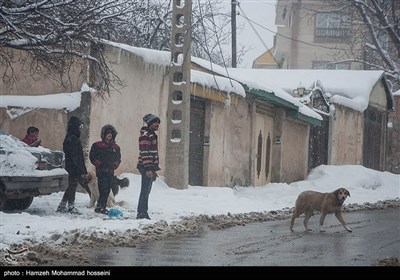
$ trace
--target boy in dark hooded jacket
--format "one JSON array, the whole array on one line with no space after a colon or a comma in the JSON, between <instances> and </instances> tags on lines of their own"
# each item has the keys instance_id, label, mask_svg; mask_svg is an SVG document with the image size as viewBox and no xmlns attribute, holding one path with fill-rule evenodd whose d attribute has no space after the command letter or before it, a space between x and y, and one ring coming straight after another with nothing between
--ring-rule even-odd
<instances>
[{"instance_id":1,"label":"boy in dark hooded jacket","mask_svg":"<svg viewBox=\"0 0 400 280\"><path fill-rule=\"evenodd\" d=\"M121 156L120 147L116 144L115 140L117 133L116 129L112 125L108 124L103 126L101 130L101 141L93 143L89 154L89 158L91 162L95 167L98 180L99 196L96 207L94 211L97 213L108 214L108 210L106 208L108 196L112 187L114 178L114 170L118 168L121 161Z\"/></svg>"},{"instance_id":2,"label":"boy in dark hooded jacket","mask_svg":"<svg viewBox=\"0 0 400 280\"><path fill-rule=\"evenodd\" d=\"M84 158L82 145L80 140L81 130L83 127L83 122L78 118L73 116L69 119L67 131L63 144L63 150L65 154L65 170L69 173L68 186L56 211L64 213L67 212L74 214L79 214L79 213L74 204L76 191L78 183L87 191L90 197L91 194L87 182L87 171Z\"/></svg>"}]
</instances>

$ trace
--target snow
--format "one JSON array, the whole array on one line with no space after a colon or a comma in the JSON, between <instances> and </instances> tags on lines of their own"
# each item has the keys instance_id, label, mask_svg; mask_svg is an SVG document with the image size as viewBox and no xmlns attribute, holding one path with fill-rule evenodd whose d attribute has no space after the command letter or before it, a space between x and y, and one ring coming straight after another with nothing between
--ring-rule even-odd
<instances>
[{"instance_id":1,"label":"snow","mask_svg":"<svg viewBox=\"0 0 400 280\"><path fill-rule=\"evenodd\" d=\"M67 174L66 169L56 168L48 171L44 170L37 170L35 165L37 158L31 154L34 153L50 152L50 150L41 146L37 147L30 147L18 139L13 136L9 135L0 135L1 151L4 151L0 155L0 176L30 176L39 177L55 175L62 175Z\"/></svg>"},{"instance_id":2,"label":"snow","mask_svg":"<svg viewBox=\"0 0 400 280\"><path fill-rule=\"evenodd\" d=\"M83 235L104 234L111 232L122 235L125 231L136 229L140 231L147 225L163 221L169 224L179 221L186 216L232 214L278 210L293 207L298 194L305 190L314 190L322 192L331 192L340 187L348 188L351 196L345 201L345 205L355 203L362 204L367 202L374 203L384 200L398 199L400 195L400 175L368 169L361 166L331 166L321 165L312 171L306 180L289 184L283 183L272 183L258 187L248 187L238 186L233 188L216 186L212 187L189 186L188 189L180 190L168 187L163 177L159 177L154 183L149 200L149 214L152 220L136 220L136 211L140 188L141 176L130 173L124 173L119 177L127 177L130 182L129 187L121 189L116 198L117 202L124 201L123 206L115 206L123 212L124 219L113 218L105 219L106 215L94 213L94 208L87 208L90 199L88 195L79 191L76 195L76 206L82 214L78 215L56 213L55 211L62 197L62 192L34 198L32 205L22 213L6 213L0 212L0 249L8 247L13 244L34 242L59 243L69 236L77 232ZM52 238L59 235L62 238Z\"/></svg>"},{"instance_id":3,"label":"snow","mask_svg":"<svg viewBox=\"0 0 400 280\"><path fill-rule=\"evenodd\" d=\"M191 82L194 83L199 83L199 84L204 86L205 85L211 88L221 91L229 93L234 93L243 97L245 97L246 96L245 91L242 85L236 81L232 79L228 84L227 80L229 79L222 77L213 75L195 70L191 70Z\"/></svg>"},{"instance_id":4,"label":"snow","mask_svg":"<svg viewBox=\"0 0 400 280\"><path fill-rule=\"evenodd\" d=\"M49 109L63 109L68 111L72 111L79 107L81 102L81 93L86 92L94 92L94 90L85 83L81 86L81 91L77 92L69 93L59 93L44 95L37 95L39 96L31 95L26 96L22 95L15 96L13 95L0 95L0 107L7 108L7 112L10 118L14 119L36 108Z\"/></svg>"},{"instance_id":5,"label":"snow","mask_svg":"<svg viewBox=\"0 0 400 280\"><path fill-rule=\"evenodd\" d=\"M299 107L299 112L307 116L321 120L323 118L314 111L300 103L298 99L289 94L301 84L310 89L313 84L318 81L321 83L326 93L332 96L330 101L362 112L368 107L370 95L374 86L384 74L384 71L339 70L279 69L256 69L234 68L225 68L204 59L192 57L191 61L206 69L221 75L227 78L218 77L218 88L222 89L233 87L232 83L233 79L240 83L245 83L249 88L260 89L272 93L278 97L287 101ZM134 47L127 45L104 40L104 43L123 49L136 55L143 58L144 61L151 64L166 66L171 65L171 57L170 52L164 51L159 51ZM191 82L202 84L204 86L215 88L215 79L209 79L215 75L193 70L191 72ZM232 92L243 96L240 92L236 92L238 87L235 84Z\"/></svg>"},{"instance_id":6,"label":"snow","mask_svg":"<svg viewBox=\"0 0 400 280\"><path fill-rule=\"evenodd\" d=\"M104 40L103 38L102 42L111 46L117 47L127 51L136 55L137 56L142 57L144 62L151 64L165 66L167 66L171 64L171 53L166 51L161 51L131 46L126 44L113 42L112 41Z\"/></svg>"},{"instance_id":7,"label":"snow","mask_svg":"<svg viewBox=\"0 0 400 280\"><path fill-rule=\"evenodd\" d=\"M368 169L361 166L329 166L321 165L312 171L306 180L289 184L283 183L272 183L258 187L250 187L237 186L233 188L216 186L212 187L190 186L186 189L182 190L171 188L165 183L164 177L160 177L154 182L149 201L149 214L153 220L136 220L136 211L141 182L141 176L131 173L124 173L119 176L128 178L130 182L129 187L121 189L116 197L117 202L125 201L122 205L115 207L123 212L124 219L115 218L104 220L105 215L94 213L93 208L87 208L90 200L88 195L79 191L76 195L76 206L81 211L81 215L60 214L55 212L64 192L57 193L34 198L32 205L25 211L18 213L8 213L0 212L0 249L6 248L14 244L34 242L62 242L63 238L51 238L55 236L66 236L78 232L84 235L98 234L112 232L122 233L130 229L136 229L140 231L142 227L162 221L170 224L188 216L230 214L279 210L293 207L298 194L302 191L310 189L322 192L330 192L340 187L346 187L350 192L351 196L346 200L345 204L356 203L361 204L367 202L374 203L381 200L398 199L400 195L400 175ZM28 174L50 174L61 171L65 174L65 169L56 169L49 171L39 171L34 169L35 157L31 155L32 151L40 152L49 150L43 147L34 148L26 145L11 135L0 135L0 143L7 154L0 154L0 174L17 175L21 173Z\"/></svg>"},{"instance_id":8,"label":"snow","mask_svg":"<svg viewBox=\"0 0 400 280\"><path fill-rule=\"evenodd\" d=\"M339 70L299 70L295 69L285 70L255 69L228 69L231 76L240 78L249 82L248 87L259 88L274 92L276 95L293 103L289 98L280 93L280 91L285 91L287 95L295 89L301 84L305 86L306 89L310 89L314 82L320 81L326 93L332 94L331 102L342 105L353 109L362 112L368 107L370 95L374 86L385 73L381 71Z\"/></svg>"}]
</instances>

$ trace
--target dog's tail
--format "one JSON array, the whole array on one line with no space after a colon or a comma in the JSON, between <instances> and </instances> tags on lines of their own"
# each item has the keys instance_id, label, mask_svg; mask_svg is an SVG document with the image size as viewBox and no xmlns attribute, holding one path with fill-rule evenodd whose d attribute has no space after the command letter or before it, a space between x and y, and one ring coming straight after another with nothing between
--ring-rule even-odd
<instances>
[{"instance_id":1,"label":"dog's tail","mask_svg":"<svg viewBox=\"0 0 400 280\"><path fill-rule=\"evenodd\" d=\"M120 187L123 188L128 187L130 182L129 183L129 179L125 177L126 178L119 179L119 180L118 182Z\"/></svg>"}]
</instances>

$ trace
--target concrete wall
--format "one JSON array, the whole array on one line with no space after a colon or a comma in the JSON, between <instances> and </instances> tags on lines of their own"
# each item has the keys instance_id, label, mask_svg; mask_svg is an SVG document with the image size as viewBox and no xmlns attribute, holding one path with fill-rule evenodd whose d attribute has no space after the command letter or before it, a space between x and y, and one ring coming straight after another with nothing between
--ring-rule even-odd
<instances>
[{"instance_id":1,"label":"concrete wall","mask_svg":"<svg viewBox=\"0 0 400 280\"><path fill-rule=\"evenodd\" d=\"M136 167L139 150L138 146L139 130L144 124L142 119L145 114L150 113L158 115L161 119L161 125L158 132L159 139L160 165L162 169L159 174L164 175L166 143L166 115L168 95L168 68L144 63L142 58L131 53L117 48L107 47L107 54L112 62L112 69L126 85L118 91L111 92L109 97L103 99L95 93L82 95L81 106L73 112L67 112L63 110L55 110L39 109L26 113L14 120L9 117L5 108L0 108L0 127L19 138L24 137L27 127L34 125L40 129L40 137L44 146L53 149L62 150L62 143L65 136L68 119L72 114L80 117L85 123L81 138L86 157L93 142L99 141L101 128L106 124L112 124L118 132L116 140L121 147L122 157L121 165L116 171L117 175L125 172L138 173ZM247 103L240 97L233 97L230 106L225 106L226 97L222 98L220 93L209 91L207 105L206 120L209 131L210 139L209 150L205 159L205 184L215 186L224 186L245 185L249 184L249 164L250 130L250 117ZM35 95L39 93L46 94L75 91L79 91L81 84L74 89L58 88L48 84L46 79L36 82L27 80L23 90L10 89L6 92L13 95L24 94ZM93 170L94 166L87 160L86 164L89 170ZM4 89L9 87L2 82L0 88Z\"/></svg>"},{"instance_id":2,"label":"concrete wall","mask_svg":"<svg viewBox=\"0 0 400 280\"><path fill-rule=\"evenodd\" d=\"M68 112L63 110L47 109L0 108L0 128L21 139L26 135L27 127L34 126L39 128L39 136L42 141L42 146L56 150L62 150L62 143L65 136L68 118ZM57 75L44 78L44 76L34 75L21 65L19 58L27 55L22 51L14 50L14 59L12 66L17 83L4 77L0 81L0 95L14 95L18 96L25 95L44 95L69 92L75 92L80 91L84 77L84 72L76 68L71 70L70 75L69 84L59 84ZM0 72L2 76L6 73L10 76L10 69L1 63L0 68ZM15 113L10 115L10 110Z\"/></svg>"},{"instance_id":3,"label":"concrete wall","mask_svg":"<svg viewBox=\"0 0 400 280\"><path fill-rule=\"evenodd\" d=\"M7 50L13 53L14 60L11 62L13 72L12 74L11 69L0 63L0 74L2 78L0 81L0 95L40 95L69 92L75 92L79 91L85 78L85 67L72 67L70 73L70 78L64 77L64 83L60 84L60 79L57 75L49 76L45 78L37 74L33 74L29 67L22 64L20 59L26 56L26 52L18 50ZM15 75L17 83L9 77Z\"/></svg>"},{"instance_id":4,"label":"concrete wall","mask_svg":"<svg viewBox=\"0 0 400 280\"><path fill-rule=\"evenodd\" d=\"M120 93L112 92L111 97L105 100L93 95L91 102L89 144L100 140L100 131L102 126L109 123L115 126L118 132L117 141L121 148L122 154L122 162L116 173L120 174L125 172L138 173L136 167L138 155L138 144L139 130L143 124L142 117L148 113L153 113L161 117L161 124L158 132L159 142L160 165L162 169L159 174L164 175L166 143L166 112L169 91L167 69L163 67L144 63L142 59L126 51L110 47L106 50L113 62L113 69L120 78L126 83L126 87L121 89ZM248 184L249 178L250 117L247 104L244 99L234 96L230 106L226 106L223 102L226 98L219 99L222 95L206 88L192 87L192 90L196 89L195 95L208 98L206 110L206 135L210 135L210 145L205 149L204 166L205 179L203 185L216 186L225 186L244 185ZM89 162L88 167L94 168Z\"/></svg>"},{"instance_id":5,"label":"concrete wall","mask_svg":"<svg viewBox=\"0 0 400 280\"><path fill-rule=\"evenodd\" d=\"M118 92L111 92L110 98L104 100L95 95L92 96L90 117L91 121L90 123L89 144L99 141L101 128L106 124L112 124L118 132L116 142L121 148L122 161L120 166L116 171L117 174L126 172L133 173L138 173L136 166L139 152L138 143L140 129L144 124L142 119L145 114L150 113L158 115L161 120L161 124L157 133L159 137L159 144L160 166L162 170L158 174L164 175L165 150L166 140L166 113L168 93L168 76L165 75L167 70L163 67L144 63L142 58L119 48L107 47L107 54L113 63L112 67L115 72L124 82L127 85ZM94 166L89 163L88 166L92 170Z\"/></svg>"},{"instance_id":6,"label":"concrete wall","mask_svg":"<svg viewBox=\"0 0 400 280\"><path fill-rule=\"evenodd\" d=\"M207 173L208 177L207 185L212 186L233 186L238 185L243 186L248 185L250 180L249 167L249 154L251 142L251 135L250 124L251 118L247 103L241 97L237 103L225 108L222 102L212 101L210 106L205 110L210 110L210 141Z\"/></svg>"},{"instance_id":7,"label":"concrete wall","mask_svg":"<svg viewBox=\"0 0 400 280\"><path fill-rule=\"evenodd\" d=\"M168 95L168 67L146 64L141 58L127 51L107 46L107 54L112 62L112 69L126 84L119 92L111 92L110 97L103 99L94 93L82 94L81 106L73 112L41 109L26 113L17 119L11 119L4 108L0 109L1 127L20 138L24 136L27 127L33 125L39 127L43 145L50 148L61 150L68 120L71 115L75 115L83 119L85 126L81 136L86 156L92 144L100 139L101 128L106 124L113 124L118 132L116 140L121 147L122 163L115 173L138 173L136 168L138 153L138 143L139 131L143 124L142 117L149 112L161 117L161 125L158 132L161 170L159 174L164 175L166 143L166 115ZM226 98L225 94L204 88L202 97L207 99L206 116L206 135L210 136L210 145L206 147L204 154L204 184L211 186L251 185L254 181L254 153L256 149L253 132L255 115L254 99L244 99L234 95L229 105L225 104ZM308 125L287 117L284 109L272 106L273 113L268 122L268 128L273 123L271 158L271 182L291 182L304 179L307 171L308 139ZM65 89L53 92L54 88L50 86L44 93L70 92ZM275 143L275 136L281 136L281 143ZM89 170L95 169L88 160L87 165ZM16 94L15 90L9 90L10 94ZM48 81L44 80L39 82L43 85ZM35 84L31 89L39 90ZM72 89L77 92L80 86ZM78 77L77 82L83 78Z\"/></svg>"},{"instance_id":8,"label":"concrete wall","mask_svg":"<svg viewBox=\"0 0 400 280\"><path fill-rule=\"evenodd\" d=\"M304 180L307 175L308 165L308 148L309 130L309 126L288 117L284 120L282 128L281 147L281 169L279 182L291 183L295 181ZM276 164L275 160L273 160L273 164Z\"/></svg>"}]
</instances>

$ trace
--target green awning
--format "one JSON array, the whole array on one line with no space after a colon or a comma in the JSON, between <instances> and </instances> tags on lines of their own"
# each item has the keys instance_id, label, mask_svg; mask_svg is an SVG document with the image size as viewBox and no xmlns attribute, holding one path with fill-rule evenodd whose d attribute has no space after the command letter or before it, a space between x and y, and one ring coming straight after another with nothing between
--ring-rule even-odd
<instances>
[{"instance_id":1,"label":"green awning","mask_svg":"<svg viewBox=\"0 0 400 280\"><path fill-rule=\"evenodd\" d=\"M317 119L303 114L297 111L290 111L289 110L288 115L292 117L310 124L314 126L318 126L321 127L322 125L322 120Z\"/></svg>"},{"instance_id":2,"label":"green awning","mask_svg":"<svg viewBox=\"0 0 400 280\"><path fill-rule=\"evenodd\" d=\"M275 95L273 92L268 92L264 90L258 89L253 89L255 88L250 89L247 85L243 84L242 85L244 88L246 93L249 93L253 95L258 99L283 108L287 109L289 116L315 126L322 126L322 121L312 117L303 114L299 112L299 107L292 103Z\"/></svg>"},{"instance_id":3,"label":"green awning","mask_svg":"<svg viewBox=\"0 0 400 280\"><path fill-rule=\"evenodd\" d=\"M296 110L297 112L298 108L298 107L292 103L288 102L288 101L277 96L272 92L268 92L260 89L253 89L255 88L250 89L247 85L243 84L242 85L246 92L250 93L257 97L257 99L259 99L278 106Z\"/></svg>"}]
</instances>

